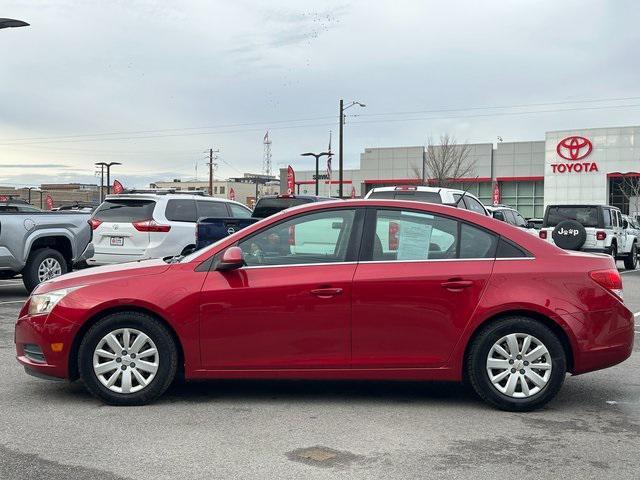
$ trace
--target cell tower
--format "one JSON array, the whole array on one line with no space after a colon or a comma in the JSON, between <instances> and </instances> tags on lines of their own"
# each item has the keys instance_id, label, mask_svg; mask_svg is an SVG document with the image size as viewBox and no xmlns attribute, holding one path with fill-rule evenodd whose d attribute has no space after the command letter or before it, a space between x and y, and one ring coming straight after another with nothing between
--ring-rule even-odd
<instances>
[{"instance_id":1,"label":"cell tower","mask_svg":"<svg viewBox=\"0 0 640 480\"><path fill-rule=\"evenodd\" d=\"M272 176L271 155L271 141L269 137L269 131L267 131L264 137L263 142L264 147L263 160L263 174L267 176Z\"/></svg>"}]
</instances>

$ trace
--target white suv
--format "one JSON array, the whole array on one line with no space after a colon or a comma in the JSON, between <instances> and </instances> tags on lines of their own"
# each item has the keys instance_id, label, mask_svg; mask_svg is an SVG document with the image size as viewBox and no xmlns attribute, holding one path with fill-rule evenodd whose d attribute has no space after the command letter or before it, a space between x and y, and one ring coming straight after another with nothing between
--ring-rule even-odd
<instances>
[{"instance_id":1,"label":"white suv","mask_svg":"<svg viewBox=\"0 0 640 480\"><path fill-rule=\"evenodd\" d=\"M624 228L624 221L619 208L607 205L591 205L549 205L546 209L542 228L538 232L540 238L552 243L563 249L608 254L612 256L617 260L623 260L626 269L635 269L637 264L638 248L636 237Z\"/></svg>"},{"instance_id":2,"label":"white suv","mask_svg":"<svg viewBox=\"0 0 640 480\"><path fill-rule=\"evenodd\" d=\"M92 258L87 260L88 265L106 265L153 258L159 258L189 253L196 245L196 221L201 217L246 218L251 217L251 210L238 202L205 196L202 191L198 194L155 191L142 193L129 193L114 195L108 195L89 221L93 231L93 244L95 252Z\"/></svg>"},{"instance_id":3,"label":"white suv","mask_svg":"<svg viewBox=\"0 0 640 480\"><path fill-rule=\"evenodd\" d=\"M393 186L391 187L382 187L374 188L367 193L365 198L380 199L388 199L405 200L450 205L476 212L483 215L490 216L483 204L474 196L470 193L455 189L420 186Z\"/></svg>"}]
</instances>

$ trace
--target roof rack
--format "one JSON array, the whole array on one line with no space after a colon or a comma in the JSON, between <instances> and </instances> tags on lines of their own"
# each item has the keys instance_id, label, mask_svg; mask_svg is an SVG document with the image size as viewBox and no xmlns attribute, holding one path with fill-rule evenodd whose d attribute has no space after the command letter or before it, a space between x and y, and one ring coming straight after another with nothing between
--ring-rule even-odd
<instances>
[{"instance_id":1,"label":"roof rack","mask_svg":"<svg viewBox=\"0 0 640 480\"><path fill-rule=\"evenodd\" d=\"M172 189L127 189L120 193L123 194L148 194L165 195L169 194L184 195L188 195L207 196L208 192L201 190L193 190L189 191Z\"/></svg>"}]
</instances>

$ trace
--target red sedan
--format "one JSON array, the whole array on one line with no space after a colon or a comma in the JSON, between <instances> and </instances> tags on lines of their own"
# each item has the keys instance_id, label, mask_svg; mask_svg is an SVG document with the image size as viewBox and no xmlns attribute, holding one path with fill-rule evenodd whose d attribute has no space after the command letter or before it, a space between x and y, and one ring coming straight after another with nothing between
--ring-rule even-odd
<instances>
[{"instance_id":1,"label":"red sedan","mask_svg":"<svg viewBox=\"0 0 640 480\"><path fill-rule=\"evenodd\" d=\"M358 200L310 204L278 213L185 258L146 261L89 269L40 284L20 311L15 334L18 360L30 374L81 380L92 393L107 403L122 405L144 404L159 397L179 373L187 379L231 378L354 379L469 381L481 398L501 409L528 410L544 405L558 393L567 372L580 374L618 364L631 355L634 335L633 314L623 305L621 279L610 256L567 252L503 222L462 209L433 204L383 200Z\"/></svg>"}]
</instances>

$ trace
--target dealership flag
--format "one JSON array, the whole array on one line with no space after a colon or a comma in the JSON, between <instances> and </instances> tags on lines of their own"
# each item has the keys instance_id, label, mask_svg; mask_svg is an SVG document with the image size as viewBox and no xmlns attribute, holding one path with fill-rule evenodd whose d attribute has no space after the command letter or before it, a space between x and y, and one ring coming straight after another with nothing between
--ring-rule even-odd
<instances>
[{"instance_id":1,"label":"dealership flag","mask_svg":"<svg viewBox=\"0 0 640 480\"><path fill-rule=\"evenodd\" d=\"M46 205L48 210L52 210L53 208L53 199L49 193L46 197Z\"/></svg>"},{"instance_id":2,"label":"dealership flag","mask_svg":"<svg viewBox=\"0 0 640 480\"><path fill-rule=\"evenodd\" d=\"M355 187L352 186L351 194L350 198L355 199L356 197L356 192Z\"/></svg>"},{"instance_id":3,"label":"dealership flag","mask_svg":"<svg viewBox=\"0 0 640 480\"><path fill-rule=\"evenodd\" d=\"M498 181L494 182L493 190L492 199L494 205L500 204L501 198L501 194L500 189Z\"/></svg>"},{"instance_id":4,"label":"dealership flag","mask_svg":"<svg viewBox=\"0 0 640 480\"><path fill-rule=\"evenodd\" d=\"M7 201L8 201L8 197L5 195L0 195L0 201L4 202Z\"/></svg>"},{"instance_id":5,"label":"dealership flag","mask_svg":"<svg viewBox=\"0 0 640 480\"><path fill-rule=\"evenodd\" d=\"M332 152L331 147L332 133L330 130L330 135L329 139L328 150L329 155L327 157L327 174L329 189L329 196L331 196L332 173Z\"/></svg>"},{"instance_id":6,"label":"dealership flag","mask_svg":"<svg viewBox=\"0 0 640 480\"><path fill-rule=\"evenodd\" d=\"M229 199L235 201L236 198L234 189L232 188L230 188L229 193Z\"/></svg>"},{"instance_id":7,"label":"dealership flag","mask_svg":"<svg viewBox=\"0 0 640 480\"><path fill-rule=\"evenodd\" d=\"M295 191L295 173L292 167L289 164L287 171L287 194L289 195L293 195Z\"/></svg>"},{"instance_id":8,"label":"dealership flag","mask_svg":"<svg viewBox=\"0 0 640 480\"><path fill-rule=\"evenodd\" d=\"M117 180L114 180L112 188L112 193L117 194L119 194L123 192L124 190L124 188L121 182L116 179Z\"/></svg>"}]
</instances>

